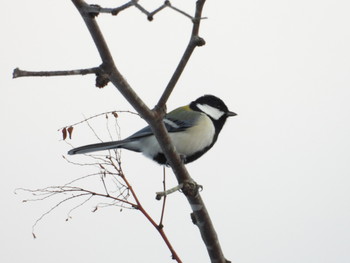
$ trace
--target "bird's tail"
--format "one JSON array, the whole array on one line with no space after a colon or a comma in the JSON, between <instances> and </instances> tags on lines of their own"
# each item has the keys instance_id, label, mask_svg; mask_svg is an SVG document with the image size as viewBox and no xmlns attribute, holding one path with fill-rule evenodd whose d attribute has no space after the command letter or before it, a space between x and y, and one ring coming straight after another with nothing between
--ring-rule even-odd
<instances>
[{"instance_id":1,"label":"bird's tail","mask_svg":"<svg viewBox=\"0 0 350 263\"><path fill-rule=\"evenodd\" d=\"M123 141L110 141L112 142L107 142L92 144L79 147L73 149L69 151L68 152L69 155L80 154L88 153L98 151L114 149L122 147Z\"/></svg>"}]
</instances>

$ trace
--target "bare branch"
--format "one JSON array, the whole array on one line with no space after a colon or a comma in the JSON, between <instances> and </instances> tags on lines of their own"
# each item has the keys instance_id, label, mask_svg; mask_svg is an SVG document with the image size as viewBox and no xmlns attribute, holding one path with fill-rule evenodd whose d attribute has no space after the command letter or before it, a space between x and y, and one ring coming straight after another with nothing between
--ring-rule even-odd
<instances>
[{"instance_id":1,"label":"bare branch","mask_svg":"<svg viewBox=\"0 0 350 263\"><path fill-rule=\"evenodd\" d=\"M90 5L85 7L85 12L89 12L89 13L97 16L100 13L105 13L115 15L120 14L118 13L134 5L133 1L130 1L125 4L120 6L116 8L105 8L101 7L98 5Z\"/></svg>"},{"instance_id":2,"label":"bare branch","mask_svg":"<svg viewBox=\"0 0 350 263\"><path fill-rule=\"evenodd\" d=\"M192 21L193 19L193 17L187 13L183 11L178 8L177 8L170 4L170 1L165 1L169 3L165 6L167 6L172 9L181 14L191 19Z\"/></svg>"},{"instance_id":3,"label":"bare branch","mask_svg":"<svg viewBox=\"0 0 350 263\"><path fill-rule=\"evenodd\" d=\"M134 91L116 68L115 64L104 38L94 17L83 11L87 4L82 0L72 0L82 16L99 52L103 62L101 66L104 73L109 75L109 79L118 89L139 114L143 118L148 122L178 180L179 184L184 183L183 191L187 198L193 211L193 218L197 219L194 222L198 227L212 262L216 262L223 263L227 262L224 256L213 225L210 218L203 201L198 192L198 188L190 176L187 170L184 166L172 143L162 120L164 115L164 110L165 104L182 72L187 62L195 47L205 43L198 35L201 18L201 15L205 0L197 0L196 7L195 18L193 21L193 26L191 39L185 53L185 59L181 60L169 84L156 107L156 111L151 111Z\"/></svg>"},{"instance_id":4,"label":"bare branch","mask_svg":"<svg viewBox=\"0 0 350 263\"><path fill-rule=\"evenodd\" d=\"M178 262L182 262L171 244L168 239L163 229L163 227L156 223L153 219L144 208L141 203L132 186L127 179L122 170L120 157L116 151L110 151L115 154L106 155L103 159L98 157L96 158L92 155L91 157L98 160L98 162L93 164L99 168L100 172L93 175L99 175L105 193L103 194L97 192L75 187L70 188L70 186L66 184L63 188L53 191L56 192L62 193L61 190L67 190L67 192L78 190L91 195L91 197L85 200L69 211L68 217L72 211L81 206L90 200L94 196L98 196L103 197L117 201L117 205L123 207L124 204L130 205L132 207L140 211L147 219L156 229L166 244L171 253L173 258ZM117 181L119 195L113 195L105 179L108 175L109 177ZM133 203L126 200L129 195L129 191L132 197L135 202ZM165 207L165 203L163 203L162 214L164 213ZM76 183L79 179L71 181ZM121 182L117 179L119 178L123 181ZM112 203L113 204L105 204L108 205L116 205ZM86 176L82 178L88 178ZM100 206L96 206L96 210L97 208Z\"/></svg>"},{"instance_id":5,"label":"bare branch","mask_svg":"<svg viewBox=\"0 0 350 263\"><path fill-rule=\"evenodd\" d=\"M138 4L138 0L132 0L118 9L114 9L114 15L131 6L135 6L148 16L149 20L153 19L153 15L158 12L166 6L192 19L193 26L189 43L173 75L158 102L154 110L151 110L136 93L118 70L115 64L103 35L95 19L99 12L106 11L113 13L112 9L107 10L96 6L89 5L83 0L71 0L80 13L87 27L101 57L102 63L100 67L91 69L86 74L95 73L98 77L96 81L98 87L102 87L110 81L120 92L148 124L149 124L178 180L179 184L183 184L182 190L189 202L193 212L191 216L194 224L198 227L212 262L224 263L229 262L224 257L214 228L203 201L198 192L198 185L193 181L183 163L169 137L163 121L166 103L172 92L195 48L204 45L205 41L199 36L199 29L202 18L202 11L206 0L197 0L195 14L194 18L177 8L171 6L169 1L165 1L164 4L154 11L155 13L149 12ZM180 262L181 261L173 250L162 229L146 212L140 204L132 188L123 176L121 168L116 165L118 171L135 199L136 206L157 229L172 252L173 257ZM40 76L69 75L68 71L62 72L56 73L40 73ZM14 77L25 76L22 70L16 69L14 72ZM75 74L82 74L81 72L71 71ZM99 196L110 197L109 195L103 194ZM111 164L114 165L113 158L111 158ZM39 74L31 72L32 75ZM115 199L119 201L124 200Z\"/></svg>"},{"instance_id":6,"label":"bare branch","mask_svg":"<svg viewBox=\"0 0 350 263\"><path fill-rule=\"evenodd\" d=\"M163 201L161 214L160 221L158 225L162 228L163 226L163 221L164 217L165 209L166 200L167 196L164 196ZM166 173L165 167L163 167L163 191L166 191L166 175L165 171Z\"/></svg>"},{"instance_id":7,"label":"bare branch","mask_svg":"<svg viewBox=\"0 0 350 263\"><path fill-rule=\"evenodd\" d=\"M67 220L66 218L67 222L70 217L71 219L71 213L75 210L79 208L89 201L90 201L90 199L95 195L91 195L87 194L88 196L84 201L72 208L71 208L67 214ZM82 195L83 197L83 194Z\"/></svg>"},{"instance_id":8,"label":"bare branch","mask_svg":"<svg viewBox=\"0 0 350 263\"><path fill-rule=\"evenodd\" d=\"M161 110L165 105L182 73L194 50L197 46L201 46L205 45L205 41L198 36L201 19L202 11L205 1L206 0L198 0L196 6L196 11L195 16L192 20L193 22L193 26L189 44L188 45L178 65L167 86L161 97L158 102L156 108Z\"/></svg>"},{"instance_id":9,"label":"bare branch","mask_svg":"<svg viewBox=\"0 0 350 263\"><path fill-rule=\"evenodd\" d=\"M134 5L134 3L133 3L134 1L131 1L119 7L115 8L113 8L111 13L113 14L111 15L116 15L120 12Z\"/></svg>"},{"instance_id":10,"label":"bare branch","mask_svg":"<svg viewBox=\"0 0 350 263\"><path fill-rule=\"evenodd\" d=\"M132 195L136 202L138 208L141 212L147 219L157 230L161 236L168 247L172 254L172 258L176 260L178 263L182 263L181 259L179 257L168 239L164 231L162 226L157 224L153 219L147 212L143 207L140 202L134 190L126 178L121 170L120 171L120 175L123 179L123 180L126 184L128 188L131 191Z\"/></svg>"},{"instance_id":11,"label":"bare branch","mask_svg":"<svg viewBox=\"0 0 350 263\"><path fill-rule=\"evenodd\" d=\"M132 111L126 110L113 110L115 111L110 111L97 114L84 119L85 120L80 121L70 125L68 125L59 129L58 130L58 131L64 129L64 128L73 127L77 125L98 117L99 117L103 115L111 114L115 116L114 114L117 113L128 113L139 116L139 114Z\"/></svg>"},{"instance_id":12,"label":"bare branch","mask_svg":"<svg viewBox=\"0 0 350 263\"><path fill-rule=\"evenodd\" d=\"M43 214L36 220L32 227L32 231L34 238L35 236L34 231L37 224L46 216L58 207L64 203L72 199L77 198L79 197L88 195L89 194L83 193L80 194L68 197L62 200L58 203Z\"/></svg>"},{"instance_id":13,"label":"bare branch","mask_svg":"<svg viewBox=\"0 0 350 263\"><path fill-rule=\"evenodd\" d=\"M116 67L114 61L107 44L99 27L94 18L88 13L84 11L89 7L84 0L73 0L72 1L80 13L93 39L101 58L102 62L101 69L104 73L108 75L110 80L119 90L128 101L135 109L138 113L142 112L141 116L146 118L144 119L150 119L154 117L152 112L130 86L128 83L120 73Z\"/></svg>"},{"instance_id":14,"label":"bare branch","mask_svg":"<svg viewBox=\"0 0 350 263\"><path fill-rule=\"evenodd\" d=\"M125 10L133 6L138 9L144 14L146 15L149 21L153 21L154 15L155 15L165 8L168 7L177 12L192 20L195 18L193 17L184 11L180 9L173 6L169 0L165 0L163 4L154 10L153 11L149 11L140 4L138 0L132 0L118 7L114 8L105 8L98 5L89 5L84 7L84 12L90 13L91 15L96 16L101 13L105 13L114 15L118 15L120 12Z\"/></svg>"},{"instance_id":15,"label":"bare branch","mask_svg":"<svg viewBox=\"0 0 350 263\"><path fill-rule=\"evenodd\" d=\"M155 13L156 14L168 6L169 1L165 1L163 5L162 5L158 8L148 14L147 19L150 21L152 21L154 17Z\"/></svg>"},{"instance_id":16,"label":"bare branch","mask_svg":"<svg viewBox=\"0 0 350 263\"><path fill-rule=\"evenodd\" d=\"M25 71L18 68L14 69L13 74L13 78L26 77L44 77L59 76L80 75L92 74L96 74L100 73L100 71L99 67L93 67L95 68L81 69L72 70L56 71Z\"/></svg>"}]
</instances>

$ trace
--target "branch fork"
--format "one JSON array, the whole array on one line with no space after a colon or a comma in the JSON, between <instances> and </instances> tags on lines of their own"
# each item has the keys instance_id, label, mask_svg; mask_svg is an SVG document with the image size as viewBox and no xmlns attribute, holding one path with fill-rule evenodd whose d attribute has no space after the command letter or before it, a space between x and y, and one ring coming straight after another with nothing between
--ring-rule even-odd
<instances>
[{"instance_id":1,"label":"branch fork","mask_svg":"<svg viewBox=\"0 0 350 263\"><path fill-rule=\"evenodd\" d=\"M145 121L149 124L163 151L180 185L182 184L182 190L186 197L193 211L192 216L195 220L207 249L211 262L220 263L225 263L230 262L225 259L213 225L199 192L200 187L194 183L190 176L168 135L167 131L162 120L165 110L166 103L189 60L196 47L203 46L206 42L198 35L200 24L202 18L201 13L206 0L197 0L195 14L193 17L178 9L172 6L169 1L165 1L163 5L191 18L193 25L190 40L187 47L163 93L160 98L154 110L150 109L135 92L119 71L115 64L107 44L95 18L96 14L91 16L91 6L83 0L71 0L81 15L87 27L99 53L103 64L99 67L87 69L68 71L44 72L32 72L19 70L18 68L14 70L14 78L28 76L51 76L97 74L96 85L100 87L104 86L110 81L128 101ZM118 9L108 9L93 7L100 12L116 14L129 7L134 6L147 15L148 19L152 21L154 13L147 12L139 5L137 0L132 0ZM164 8L160 7L153 12L158 11Z\"/></svg>"}]
</instances>

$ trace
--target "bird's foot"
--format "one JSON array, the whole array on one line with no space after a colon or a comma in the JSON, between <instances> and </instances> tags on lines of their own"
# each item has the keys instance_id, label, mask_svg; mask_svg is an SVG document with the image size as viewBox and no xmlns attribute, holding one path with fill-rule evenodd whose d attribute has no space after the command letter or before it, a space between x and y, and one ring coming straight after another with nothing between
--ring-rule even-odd
<instances>
[{"instance_id":1,"label":"bird's foot","mask_svg":"<svg viewBox=\"0 0 350 263\"><path fill-rule=\"evenodd\" d=\"M199 191L201 191L203 190L203 186L196 183L196 182L192 180L190 181L186 181L181 189L182 192L187 196L194 196L194 197L198 195Z\"/></svg>"},{"instance_id":2,"label":"bird's foot","mask_svg":"<svg viewBox=\"0 0 350 263\"><path fill-rule=\"evenodd\" d=\"M183 164L186 164L186 155L180 154L179 155L179 156Z\"/></svg>"}]
</instances>

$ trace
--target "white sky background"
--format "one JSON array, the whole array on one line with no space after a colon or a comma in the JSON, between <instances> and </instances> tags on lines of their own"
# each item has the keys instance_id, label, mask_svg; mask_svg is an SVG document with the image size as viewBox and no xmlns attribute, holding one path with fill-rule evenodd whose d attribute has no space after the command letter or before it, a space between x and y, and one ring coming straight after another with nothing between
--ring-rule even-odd
<instances>
[{"instance_id":1,"label":"white sky background","mask_svg":"<svg viewBox=\"0 0 350 263\"><path fill-rule=\"evenodd\" d=\"M201 34L208 44L196 50L168 103L169 110L185 104L202 95L210 93L221 97L238 116L229 120L214 148L199 160L187 166L194 179L205 187L202 194L215 226L226 257L236 263L307 263L350 262L350 178L350 28L350 3L346 1L290 1L286 0L246 1L207 1L203 15L210 19L202 21ZM21 203L28 195L12 193L17 187L34 188L63 184L92 170L70 165L61 158L71 147L62 141L58 129L103 111L132 109L112 85L101 90L94 88L94 76L11 79L14 67L30 70L60 70L92 67L100 64L98 54L80 16L70 1L27 1L4 1L0 21L3 36L0 45L1 164L2 168L0 236L1 245L0 262L171 262L169 252L158 234L138 211L107 208L91 213L95 202L91 202L74 212L72 220L65 222L67 213L72 206L67 204L48 215L36 228L37 239L32 239L31 226L39 216L54 205L56 201ZM151 108L156 103L188 42L191 24L188 19L170 10L162 11L151 24L138 10L132 8L115 17L100 15L98 19L121 72ZM165 220L165 230L183 262L210 262L197 229L190 221L190 209L185 198L178 192L169 197ZM155 192L162 189L162 169L139 154L123 151L124 170L147 209L158 219L161 203L154 200ZM122 114L119 119L123 137L146 125L139 118ZM72 143L76 146L97 141L85 125L75 129ZM192 1L173 1L173 5L189 12L193 11ZM124 1L94 1L109 7L124 3ZM169 169L168 186L176 184ZM152 1L148 6L155 7L163 1ZM73 161L86 160L77 156Z\"/></svg>"}]
</instances>

